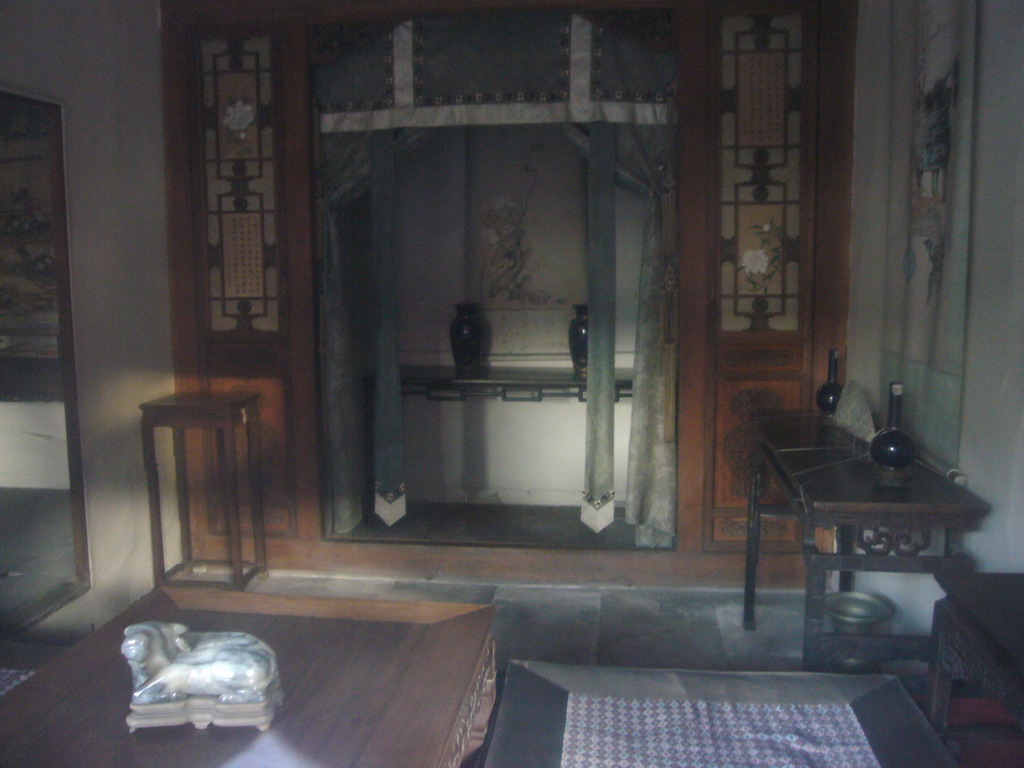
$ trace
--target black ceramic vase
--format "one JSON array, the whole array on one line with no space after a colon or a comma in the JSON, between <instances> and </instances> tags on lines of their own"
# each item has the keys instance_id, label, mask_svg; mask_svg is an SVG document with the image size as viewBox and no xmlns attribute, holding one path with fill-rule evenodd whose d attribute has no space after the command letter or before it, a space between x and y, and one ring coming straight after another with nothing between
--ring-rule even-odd
<instances>
[{"instance_id":1,"label":"black ceramic vase","mask_svg":"<svg viewBox=\"0 0 1024 768\"><path fill-rule=\"evenodd\" d=\"M832 415L835 411L843 388L838 382L837 378L838 370L838 349L830 349L828 361L828 378L819 388L816 393L816 404L823 414Z\"/></svg>"},{"instance_id":2,"label":"black ceramic vase","mask_svg":"<svg viewBox=\"0 0 1024 768\"><path fill-rule=\"evenodd\" d=\"M449 331L453 358L457 376L465 376L478 372L481 366L481 362L483 339L483 329L477 306L470 303L456 304L456 316L450 324Z\"/></svg>"},{"instance_id":3,"label":"black ceramic vase","mask_svg":"<svg viewBox=\"0 0 1024 768\"><path fill-rule=\"evenodd\" d=\"M889 407L887 426L876 433L871 442L869 451L879 485L904 486L909 480L915 449L914 440L900 428L903 390L903 385L899 382L892 382L890 386Z\"/></svg>"},{"instance_id":4,"label":"black ceramic vase","mask_svg":"<svg viewBox=\"0 0 1024 768\"><path fill-rule=\"evenodd\" d=\"M588 307L584 304L574 305L575 315L569 323L568 334L569 347L575 378L586 378L588 357Z\"/></svg>"}]
</instances>

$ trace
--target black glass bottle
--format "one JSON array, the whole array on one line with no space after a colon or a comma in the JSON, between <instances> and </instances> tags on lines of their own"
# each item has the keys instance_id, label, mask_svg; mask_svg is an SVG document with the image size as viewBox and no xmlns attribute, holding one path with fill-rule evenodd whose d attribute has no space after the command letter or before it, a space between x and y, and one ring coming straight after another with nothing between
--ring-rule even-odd
<instances>
[{"instance_id":1,"label":"black glass bottle","mask_svg":"<svg viewBox=\"0 0 1024 768\"><path fill-rule=\"evenodd\" d=\"M588 305L579 304L574 306L575 315L569 323L568 337L570 354L573 365L575 377L579 379L586 378L588 358Z\"/></svg>"},{"instance_id":2,"label":"black glass bottle","mask_svg":"<svg viewBox=\"0 0 1024 768\"><path fill-rule=\"evenodd\" d=\"M838 349L829 349L828 368L828 379L818 388L815 399L818 407L824 414L830 415L835 412L842 390L837 378L838 370Z\"/></svg>"},{"instance_id":3,"label":"black glass bottle","mask_svg":"<svg viewBox=\"0 0 1024 768\"><path fill-rule=\"evenodd\" d=\"M915 453L914 440L900 428L903 391L903 385L899 382L892 382L890 386L889 407L887 426L876 433L871 442L869 451L879 483L885 485L904 485L909 480L911 464Z\"/></svg>"},{"instance_id":4,"label":"black glass bottle","mask_svg":"<svg viewBox=\"0 0 1024 768\"><path fill-rule=\"evenodd\" d=\"M481 364L483 329L476 304L465 303L456 305L456 318L452 320L449 328L452 351L457 376L463 377L479 372Z\"/></svg>"}]
</instances>

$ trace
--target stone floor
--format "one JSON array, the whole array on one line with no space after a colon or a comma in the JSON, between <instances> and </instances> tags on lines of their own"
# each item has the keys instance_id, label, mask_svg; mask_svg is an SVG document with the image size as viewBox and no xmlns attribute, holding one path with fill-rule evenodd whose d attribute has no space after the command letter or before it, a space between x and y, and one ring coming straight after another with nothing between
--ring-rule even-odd
<instances>
[{"instance_id":1,"label":"stone floor","mask_svg":"<svg viewBox=\"0 0 1024 768\"><path fill-rule=\"evenodd\" d=\"M497 608L492 632L497 640L498 666L503 669L510 659L597 665L733 670L797 670L801 664L803 591L761 591L758 595L758 630L746 633L741 626L742 593L738 590L714 590L557 587L352 579L276 572L251 584L249 591L408 600L422 600L492 604Z\"/></svg>"}]
</instances>

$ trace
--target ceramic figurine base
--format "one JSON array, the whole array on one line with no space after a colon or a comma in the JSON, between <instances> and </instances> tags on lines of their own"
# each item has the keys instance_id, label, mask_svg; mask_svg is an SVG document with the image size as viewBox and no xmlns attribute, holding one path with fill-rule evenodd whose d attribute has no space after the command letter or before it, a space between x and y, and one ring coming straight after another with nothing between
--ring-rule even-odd
<instances>
[{"instance_id":1,"label":"ceramic figurine base","mask_svg":"<svg viewBox=\"0 0 1024 768\"><path fill-rule=\"evenodd\" d=\"M139 728L173 726L191 723L198 729L204 729L211 724L229 727L255 727L262 731L268 730L281 699L280 693L275 691L266 701L250 703L221 703L216 696L193 696L177 701L142 704L132 703L126 722L131 733Z\"/></svg>"}]
</instances>

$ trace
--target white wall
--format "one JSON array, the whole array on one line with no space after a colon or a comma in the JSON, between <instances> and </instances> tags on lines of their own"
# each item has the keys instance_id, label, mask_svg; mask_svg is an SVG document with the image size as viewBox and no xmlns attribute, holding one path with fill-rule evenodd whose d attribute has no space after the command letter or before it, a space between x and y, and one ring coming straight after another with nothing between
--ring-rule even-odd
<instances>
[{"instance_id":1,"label":"white wall","mask_svg":"<svg viewBox=\"0 0 1024 768\"><path fill-rule=\"evenodd\" d=\"M81 635L151 588L147 503L138 426L138 403L172 390L167 269L158 14L158 0L107 0L98 3L75 0L4 0L0 5L0 81L32 94L63 102L73 310L90 556L93 586L90 593L48 619L39 630Z\"/></svg>"},{"instance_id":2,"label":"white wall","mask_svg":"<svg viewBox=\"0 0 1024 768\"><path fill-rule=\"evenodd\" d=\"M973 488L993 505L993 511L981 531L968 540L986 570L1024 570L1024 5L1017 0L994 0L980 3L979 82L977 108L971 275L965 396L960 460Z\"/></svg>"},{"instance_id":3,"label":"white wall","mask_svg":"<svg viewBox=\"0 0 1024 768\"><path fill-rule=\"evenodd\" d=\"M567 333L574 303L586 302L584 270L586 198L585 161L555 126L519 133L494 146L472 146L462 131L450 129L424 140L414 152L399 160L400 187L398 200L401 303L399 352L403 364L452 365L448 331L456 303L483 300L470 265L479 233L471 230L475 205L512 192L507 176L517 177L523 145L564 142L564 150L550 150L544 161L559 168L535 187L529 211L529 246L546 274L560 274L553 282L565 291L563 303L549 307L482 312L497 338L489 362L493 366L551 367L571 370ZM406 483L410 500L573 506L580 504L585 464L585 404L571 398L548 399L538 403L508 403L495 399L477 399L464 403L440 402L409 396L402 399ZM616 346L618 367L631 367L634 344L644 203L634 192L617 193L617 311ZM624 500L631 408L628 398L615 405L615 485L617 497Z\"/></svg>"},{"instance_id":4,"label":"white wall","mask_svg":"<svg viewBox=\"0 0 1024 768\"><path fill-rule=\"evenodd\" d=\"M983 571L1024 571L1024 5L1017 0L979 0L970 284L960 466L969 478L969 487L993 506L980 531L967 537L967 547ZM849 370L875 398L879 385L885 249L894 246L888 224L890 172L900 167L890 154L887 134L888 105L882 103L892 79L903 75L889 68L889 45L906 44L890 19L891 8L905 12L899 0L861 0L859 11L853 241L851 256L851 303L848 338ZM884 593L896 601L900 610L894 629L925 632L930 625L933 602L943 595L930 576L885 576L859 577L858 587Z\"/></svg>"},{"instance_id":5,"label":"white wall","mask_svg":"<svg viewBox=\"0 0 1024 768\"><path fill-rule=\"evenodd\" d=\"M68 463L64 405L60 402L1 402L0 410L0 487L68 489L70 485Z\"/></svg>"}]
</instances>

